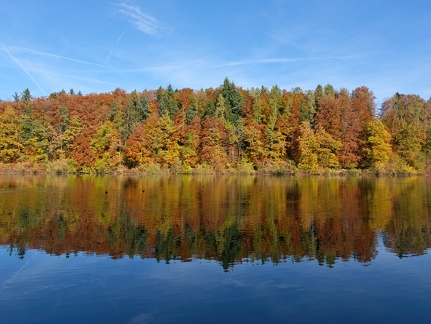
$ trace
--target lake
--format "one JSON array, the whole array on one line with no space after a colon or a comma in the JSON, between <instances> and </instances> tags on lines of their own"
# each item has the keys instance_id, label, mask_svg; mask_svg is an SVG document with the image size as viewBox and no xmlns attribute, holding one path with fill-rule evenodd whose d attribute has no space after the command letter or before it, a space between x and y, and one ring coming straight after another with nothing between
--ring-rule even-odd
<instances>
[{"instance_id":1,"label":"lake","mask_svg":"<svg viewBox=\"0 0 431 324\"><path fill-rule=\"evenodd\" d=\"M143 177L111 176L2 176L0 180L0 323L177 323L340 322L356 322L425 323L430 321L431 289L431 180L426 177L302 177L228 176L149 176Z\"/></svg>"}]
</instances>

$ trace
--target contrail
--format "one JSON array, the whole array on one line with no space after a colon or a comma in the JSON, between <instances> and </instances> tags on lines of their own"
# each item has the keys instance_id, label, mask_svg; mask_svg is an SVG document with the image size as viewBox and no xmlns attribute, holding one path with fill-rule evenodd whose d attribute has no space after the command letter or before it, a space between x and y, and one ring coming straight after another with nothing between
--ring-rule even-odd
<instances>
[{"instance_id":1,"label":"contrail","mask_svg":"<svg viewBox=\"0 0 431 324\"><path fill-rule=\"evenodd\" d=\"M46 95L43 89L42 88L34 78L19 61L10 53L2 42L0 42L1 45L3 49L10 57L22 70L34 83L40 90L44 95Z\"/></svg>"},{"instance_id":2,"label":"contrail","mask_svg":"<svg viewBox=\"0 0 431 324\"><path fill-rule=\"evenodd\" d=\"M13 51L30 53L31 54L43 56L47 57L51 57L70 61L83 64L92 65L107 68L107 66L91 62L89 62L72 58L59 55L55 54L38 51L26 48L13 48L12 52Z\"/></svg>"},{"instance_id":3,"label":"contrail","mask_svg":"<svg viewBox=\"0 0 431 324\"><path fill-rule=\"evenodd\" d=\"M115 44L117 45L121 40L123 37L127 29L126 27L120 36L117 40Z\"/></svg>"},{"instance_id":4,"label":"contrail","mask_svg":"<svg viewBox=\"0 0 431 324\"><path fill-rule=\"evenodd\" d=\"M124 35L127 29L126 27L122 33L115 43L116 46L120 42ZM110 59L110 58L115 47L115 46L111 49L111 50L106 59L105 60L105 64L107 64Z\"/></svg>"}]
</instances>

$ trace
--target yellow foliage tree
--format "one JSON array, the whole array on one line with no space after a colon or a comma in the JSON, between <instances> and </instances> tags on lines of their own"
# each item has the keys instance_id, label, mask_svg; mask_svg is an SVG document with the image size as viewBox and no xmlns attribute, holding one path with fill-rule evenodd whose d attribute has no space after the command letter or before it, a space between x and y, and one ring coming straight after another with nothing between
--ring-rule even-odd
<instances>
[{"instance_id":1,"label":"yellow foliage tree","mask_svg":"<svg viewBox=\"0 0 431 324\"><path fill-rule=\"evenodd\" d=\"M113 125L110 121L107 121L99 128L96 135L90 144L96 159L93 166L96 172L104 173L110 171L121 162L121 156L119 150L121 146L121 136L117 129Z\"/></svg>"},{"instance_id":2,"label":"yellow foliage tree","mask_svg":"<svg viewBox=\"0 0 431 324\"><path fill-rule=\"evenodd\" d=\"M310 123L307 121L303 121L300 126L300 136L298 137L299 157L298 166L299 168L308 172L315 172L320 168L330 168L337 167L339 163L336 153L341 146L341 142L335 139L321 127L318 127L315 131L310 128Z\"/></svg>"},{"instance_id":3,"label":"yellow foliage tree","mask_svg":"<svg viewBox=\"0 0 431 324\"><path fill-rule=\"evenodd\" d=\"M298 139L298 143L299 151L300 155L298 165L299 168L308 172L315 172L319 168L317 151L319 147L319 144L316 137L314 131L310 127L309 122L303 122L300 127L300 135Z\"/></svg>"},{"instance_id":4,"label":"yellow foliage tree","mask_svg":"<svg viewBox=\"0 0 431 324\"><path fill-rule=\"evenodd\" d=\"M19 141L19 128L20 118L11 107L7 107L4 112L4 113L0 115L0 161L6 163L14 162L18 160L21 154L23 146Z\"/></svg>"},{"instance_id":5,"label":"yellow foliage tree","mask_svg":"<svg viewBox=\"0 0 431 324\"><path fill-rule=\"evenodd\" d=\"M366 159L370 167L383 168L388 162L392 153L391 140L391 135L383 124L379 118L368 123L367 128L367 134L366 147L364 151L366 155Z\"/></svg>"}]
</instances>

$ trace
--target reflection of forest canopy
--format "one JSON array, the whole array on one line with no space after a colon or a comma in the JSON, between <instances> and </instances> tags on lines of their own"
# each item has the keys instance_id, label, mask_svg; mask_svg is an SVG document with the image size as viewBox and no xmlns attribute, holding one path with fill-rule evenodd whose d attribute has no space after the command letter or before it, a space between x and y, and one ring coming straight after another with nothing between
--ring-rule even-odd
<instances>
[{"instance_id":1,"label":"reflection of forest canopy","mask_svg":"<svg viewBox=\"0 0 431 324\"><path fill-rule=\"evenodd\" d=\"M390 173L411 173L424 172L431 153L431 102L414 95L397 94L383 102L377 119L374 94L366 87L359 87L350 92L345 89L335 90L330 84L306 91L297 88L287 91L275 86L270 89L264 87L244 90L226 78L220 87L196 91L188 88L175 90L170 86L149 91L127 93L119 88L110 93L84 95L61 91L42 98L33 98L28 89L16 95L14 101L0 101L0 164L4 170L10 167L62 172L71 171L104 173L129 169L154 172L168 169L174 172L213 172L238 171L249 173L255 170L278 172L304 172L319 173L335 168L361 168Z\"/></svg>"},{"instance_id":2,"label":"reflection of forest canopy","mask_svg":"<svg viewBox=\"0 0 431 324\"><path fill-rule=\"evenodd\" d=\"M169 263L173 258L185 261L200 258L218 260L226 270L237 262L271 261L277 263L287 259L294 261L311 260L331 266L338 260L370 261L376 256L377 234L382 231L384 244L400 256L408 254L422 254L431 244L426 180L413 178L393 179L359 179L244 177L182 177L113 178L87 177L16 177L4 178L0 183L0 244L9 244L20 257L24 257L26 248L41 248L52 254L68 254L83 251L90 253L108 254L115 258L127 256L132 257L155 258Z\"/></svg>"}]
</instances>

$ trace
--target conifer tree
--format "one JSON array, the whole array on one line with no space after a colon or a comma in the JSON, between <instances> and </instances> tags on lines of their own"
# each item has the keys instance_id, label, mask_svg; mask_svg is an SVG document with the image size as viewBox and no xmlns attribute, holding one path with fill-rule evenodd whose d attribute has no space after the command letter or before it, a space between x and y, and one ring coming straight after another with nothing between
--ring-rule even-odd
<instances>
[{"instance_id":1,"label":"conifer tree","mask_svg":"<svg viewBox=\"0 0 431 324\"><path fill-rule=\"evenodd\" d=\"M241 115L243 100L241 94L238 90L233 82L230 82L228 78L226 77L221 88L221 92L225 100L226 110L226 117L231 123L236 124L236 123Z\"/></svg>"}]
</instances>

